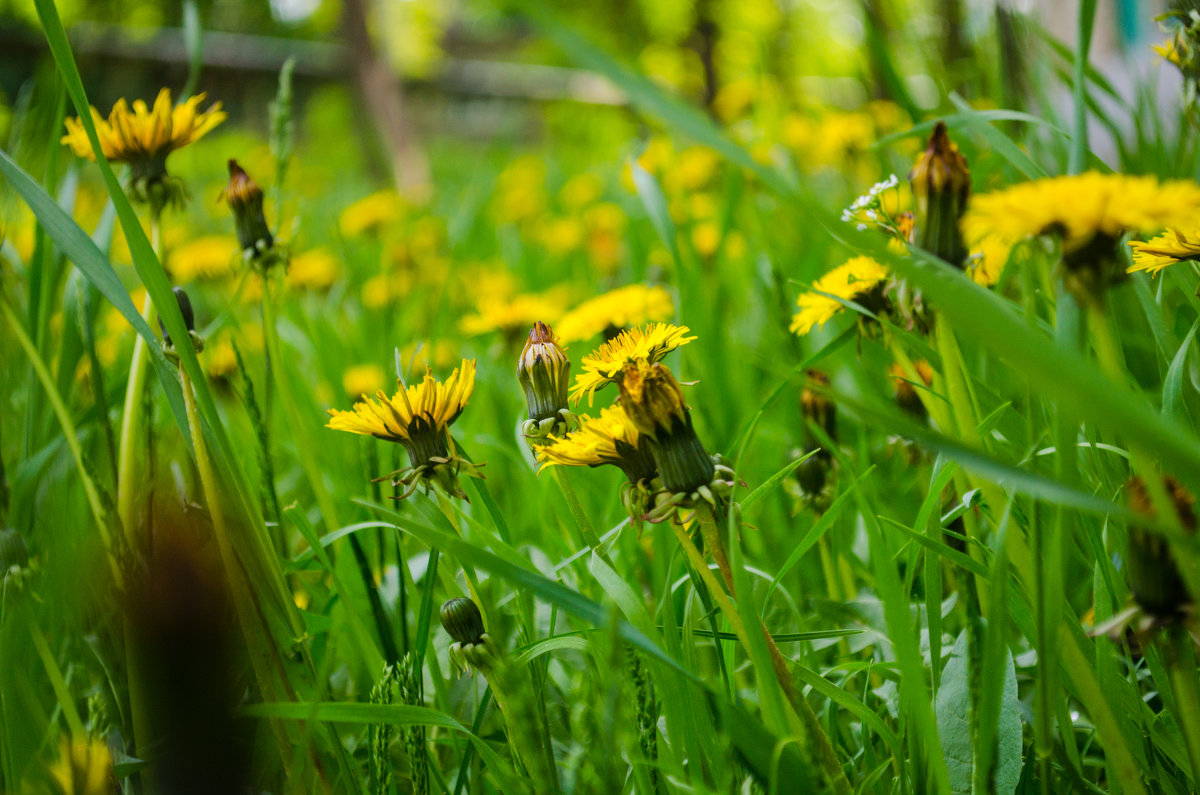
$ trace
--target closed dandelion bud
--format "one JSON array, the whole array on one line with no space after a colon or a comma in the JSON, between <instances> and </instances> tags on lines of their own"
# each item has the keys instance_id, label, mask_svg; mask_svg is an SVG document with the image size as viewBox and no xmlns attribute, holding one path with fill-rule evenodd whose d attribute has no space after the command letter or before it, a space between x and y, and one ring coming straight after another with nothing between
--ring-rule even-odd
<instances>
[{"instance_id":1,"label":"closed dandelion bud","mask_svg":"<svg viewBox=\"0 0 1200 795\"><path fill-rule=\"evenodd\" d=\"M1131 526L1128 531L1129 553L1126 563L1134 598L1145 612L1160 618L1177 616L1192 601L1172 554L1168 540L1161 534L1139 526ZM1162 484L1185 531L1193 535L1197 528L1196 516L1193 509L1194 499L1175 478L1165 476ZM1134 511L1151 517L1155 516L1152 499L1143 480L1136 476L1128 484L1130 506Z\"/></svg>"},{"instance_id":2,"label":"closed dandelion bud","mask_svg":"<svg viewBox=\"0 0 1200 795\"><path fill-rule=\"evenodd\" d=\"M645 441L654 459L664 488L671 493L691 493L712 483L716 471L714 463L695 433L689 411L684 400L682 389L667 367L657 363L651 364L642 360L625 365L620 383L620 405Z\"/></svg>"},{"instance_id":3,"label":"closed dandelion bud","mask_svg":"<svg viewBox=\"0 0 1200 795\"><path fill-rule=\"evenodd\" d=\"M569 374L571 365L564 349L558 344L553 331L547 324L539 321L534 324L518 361L517 374L526 398L529 421L523 429L527 436L551 432L557 426L569 424L570 412L568 405Z\"/></svg>"},{"instance_id":4,"label":"closed dandelion bud","mask_svg":"<svg viewBox=\"0 0 1200 795\"><path fill-rule=\"evenodd\" d=\"M173 292L185 325L194 347L198 351L203 348L202 340L195 332L195 324L194 311L189 297L186 291L180 287L174 287ZM174 345L160 315L159 320L160 329L164 339L165 347L174 349Z\"/></svg>"},{"instance_id":5,"label":"closed dandelion bud","mask_svg":"<svg viewBox=\"0 0 1200 795\"><path fill-rule=\"evenodd\" d=\"M938 122L924 152L918 159L909 177L915 201L913 244L957 266L962 266L967 254L959 227L959 221L965 209L971 189L971 179L966 159L950 139L945 124Z\"/></svg>"},{"instance_id":6,"label":"closed dandelion bud","mask_svg":"<svg viewBox=\"0 0 1200 795\"><path fill-rule=\"evenodd\" d=\"M228 161L230 179L222 193L222 197L229 205L234 215L238 240L243 252L243 257L248 260L255 259L272 248L274 241L267 224L263 210L263 193L261 189L236 161L232 159Z\"/></svg>"},{"instance_id":7,"label":"closed dandelion bud","mask_svg":"<svg viewBox=\"0 0 1200 795\"><path fill-rule=\"evenodd\" d=\"M442 606L440 612L440 621L447 632L455 642L466 645L481 643L485 631L481 613L477 605L469 598L458 597L447 601Z\"/></svg>"}]
</instances>

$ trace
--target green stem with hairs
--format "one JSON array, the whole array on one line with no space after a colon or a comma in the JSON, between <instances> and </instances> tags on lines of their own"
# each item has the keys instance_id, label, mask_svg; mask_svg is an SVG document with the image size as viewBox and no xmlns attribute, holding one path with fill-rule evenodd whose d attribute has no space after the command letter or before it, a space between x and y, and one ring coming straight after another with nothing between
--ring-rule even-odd
<instances>
[{"instance_id":1,"label":"green stem with hairs","mask_svg":"<svg viewBox=\"0 0 1200 795\"><path fill-rule=\"evenodd\" d=\"M582 539L587 546L598 552L601 541L595 529L570 481L570 477L565 467L559 466L550 467L557 484L580 531ZM605 558L606 563L611 563ZM608 556L602 555L602 559Z\"/></svg>"},{"instance_id":2,"label":"green stem with hairs","mask_svg":"<svg viewBox=\"0 0 1200 795\"><path fill-rule=\"evenodd\" d=\"M143 393L146 388L148 362L147 341L140 334L135 339L125 397L118 453L117 488L117 505L120 522L132 539L137 537L136 493L143 481L135 469L140 444L138 437L142 427ZM150 222L152 242L160 262L164 262L161 228L161 212L152 210ZM142 317L150 327L155 308L148 290L142 306Z\"/></svg>"},{"instance_id":3,"label":"green stem with hairs","mask_svg":"<svg viewBox=\"0 0 1200 795\"><path fill-rule=\"evenodd\" d=\"M821 765L821 777L834 792L849 794L852 790L827 736L809 705L797 691L786 660L765 625L760 621L760 628L770 654L772 667L781 690L794 712L794 719L788 722L801 737L801 748L817 757L813 760ZM733 579L720 537L720 532L713 512L702 508L697 513L705 545L715 550L719 548L718 569L722 558L726 561L722 575L729 592L716 577L684 528L676 521L669 522L693 569L712 595L722 613L730 625L746 653L753 659L754 654L746 625L730 596L733 591Z\"/></svg>"}]
</instances>

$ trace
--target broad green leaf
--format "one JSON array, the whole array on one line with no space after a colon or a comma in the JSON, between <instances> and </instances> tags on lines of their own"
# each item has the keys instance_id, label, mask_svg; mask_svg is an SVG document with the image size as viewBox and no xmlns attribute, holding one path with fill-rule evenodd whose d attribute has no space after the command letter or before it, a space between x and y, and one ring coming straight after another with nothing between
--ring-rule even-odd
<instances>
[{"instance_id":1,"label":"broad green leaf","mask_svg":"<svg viewBox=\"0 0 1200 795\"><path fill-rule=\"evenodd\" d=\"M965 629L959 636L943 671L936 699L939 734L950 775L951 791L957 795L971 795L974 772L972 746L972 680L967 652L967 633ZM998 750L993 781L996 794L1007 795L1014 792L1018 783L1022 766L1022 731L1014 663L1010 653L1006 652L1006 669L997 742Z\"/></svg>"}]
</instances>

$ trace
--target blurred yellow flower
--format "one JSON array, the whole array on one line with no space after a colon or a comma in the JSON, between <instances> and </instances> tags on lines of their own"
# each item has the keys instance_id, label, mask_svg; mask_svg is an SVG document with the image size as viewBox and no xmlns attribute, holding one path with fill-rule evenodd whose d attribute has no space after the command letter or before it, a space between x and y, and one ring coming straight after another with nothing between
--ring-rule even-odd
<instances>
[{"instance_id":1,"label":"blurred yellow flower","mask_svg":"<svg viewBox=\"0 0 1200 795\"><path fill-rule=\"evenodd\" d=\"M468 336L497 331L511 334L517 331L523 331L537 321L553 323L561 316L566 306L565 290L559 288L538 294L520 294L507 298L489 297L479 302L476 313L462 317L459 326L461 331Z\"/></svg>"},{"instance_id":2,"label":"blurred yellow flower","mask_svg":"<svg viewBox=\"0 0 1200 795\"><path fill-rule=\"evenodd\" d=\"M369 195L355 202L343 210L339 218L339 228L345 237L354 237L370 231L376 232L394 224L400 219L406 206L403 198L395 190L387 189Z\"/></svg>"},{"instance_id":3,"label":"blurred yellow flower","mask_svg":"<svg viewBox=\"0 0 1200 795\"><path fill-rule=\"evenodd\" d=\"M1165 268L1183 260L1200 260L1200 227L1194 224L1184 229L1172 228L1146 242L1132 241L1128 244L1132 250L1133 265L1128 268L1128 272L1146 271L1154 277Z\"/></svg>"},{"instance_id":4,"label":"blurred yellow flower","mask_svg":"<svg viewBox=\"0 0 1200 795\"><path fill-rule=\"evenodd\" d=\"M721 231L719 225L713 221L704 221L692 227L691 234L691 240L694 248L699 255L706 258L711 256L716 252L721 240Z\"/></svg>"},{"instance_id":5,"label":"blurred yellow flower","mask_svg":"<svg viewBox=\"0 0 1200 795\"><path fill-rule=\"evenodd\" d=\"M371 309L381 309L408 295L412 285L412 279L410 275L402 272L379 274L368 279L361 288L361 299L364 307Z\"/></svg>"},{"instance_id":6,"label":"blurred yellow flower","mask_svg":"<svg viewBox=\"0 0 1200 795\"><path fill-rule=\"evenodd\" d=\"M565 183L559 193L559 199L564 208L568 210L580 210L597 200L603 193L603 182L596 175L584 173L574 176Z\"/></svg>"},{"instance_id":7,"label":"blurred yellow flower","mask_svg":"<svg viewBox=\"0 0 1200 795\"><path fill-rule=\"evenodd\" d=\"M993 286L999 279L1007 263L1013 247L1003 243L994 237L988 237L978 244L968 259L967 266L967 274L978 284L985 287Z\"/></svg>"},{"instance_id":8,"label":"blurred yellow flower","mask_svg":"<svg viewBox=\"0 0 1200 795\"><path fill-rule=\"evenodd\" d=\"M715 175L720 161L717 153L707 147L692 146L681 151L674 160L671 167L663 176L664 184L667 190L697 191L708 185Z\"/></svg>"},{"instance_id":9,"label":"blurred yellow flower","mask_svg":"<svg viewBox=\"0 0 1200 795\"><path fill-rule=\"evenodd\" d=\"M603 274L610 273L620 263L622 235L626 222L626 216L620 206L612 202L601 202L589 208L584 214L583 220L587 231L587 246L589 258L594 266Z\"/></svg>"},{"instance_id":10,"label":"blurred yellow flower","mask_svg":"<svg viewBox=\"0 0 1200 795\"><path fill-rule=\"evenodd\" d=\"M1160 182L1154 177L1087 172L1079 175L1055 177L1021 183L999 191L974 197L962 221L963 232L969 246L974 250L986 237L994 235L1001 244L1013 245L1029 238L1054 233L1061 238L1064 252L1071 253L1083 247L1099 235L1115 239L1128 232L1150 233L1166 228L1190 228L1200 216L1200 183L1182 180Z\"/></svg>"},{"instance_id":11,"label":"blurred yellow flower","mask_svg":"<svg viewBox=\"0 0 1200 795\"><path fill-rule=\"evenodd\" d=\"M800 311L794 315L790 327L791 332L801 335L808 334L814 326L821 326L845 308L842 303L828 296L835 296L846 301L854 301L883 283L890 275L885 267L869 257L862 256L851 259L814 282L812 291L801 294L797 301Z\"/></svg>"},{"instance_id":12,"label":"blurred yellow flower","mask_svg":"<svg viewBox=\"0 0 1200 795\"><path fill-rule=\"evenodd\" d=\"M560 340L563 344L592 338L610 328L620 329L624 327L647 322L669 320L674 314L674 304L669 292L663 287L634 284L616 289L586 301L563 316L555 325Z\"/></svg>"},{"instance_id":13,"label":"blurred yellow flower","mask_svg":"<svg viewBox=\"0 0 1200 795\"><path fill-rule=\"evenodd\" d=\"M553 256L559 257L564 256L578 249L583 241L585 230L583 224L576 216L546 219L539 224L536 234L541 245Z\"/></svg>"},{"instance_id":14,"label":"blurred yellow flower","mask_svg":"<svg viewBox=\"0 0 1200 795\"><path fill-rule=\"evenodd\" d=\"M109 795L118 792L113 772L113 756L106 743L99 739L87 739L73 743L64 737L61 745L59 758L48 770L51 779L55 785L55 792L59 795Z\"/></svg>"},{"instance_id":15,"label":"blurred yellow flower","mask_svg":"<svg viewBox=\"0 0 1200 795\"><path fill-rule=\"evenodd\" d=\"M195 142L225 120L219 101L200 113L198 109L206 94L197 94L172 108L170 90L162 88L150 109L143 100L134 100L132 111L124 98L118 100L106 121L93 106L90 110L104 157L111 161L131 163L135 178L165 174L165 159L169 153ZM79 156L96 160L91 144L80 120L74 117L65 119L67 133L60 139Z\"/></svg>"},{"instance_id":16,"label":"blurred yellow flower","mask_svg":"<svg viewBox=\"0 0 1200 795\"><path fill-rule=\"evenodd\" d=\"M583 372L577 375L570 396L573 403L578 404L586 395L591 406L596 391L608 384L615 382L627 363L642 360L652 363L660 361L670 352L694 340L696 336L685 336L690 330L685 326L677 326L667 323L653 323L623 331L611 340L603 344L580 361Z\"/></svg>"},{"instance_id":17,"label":"blurred yellow flower","mask_svg":"<svg viewBox=\"0 0 1200 795\"><path fill-rule=\"evenodd\" d=\"M234 272L238 260L239 248L237 240L233 236L211 235L196 238L170 251L166 263L167 270L177 282L188 282L199 279L217 279L225 277Z\"/></svg>"},{"instance_id":18,"label":"blurred yellow flower","mask_svg":"<svg viewBox=\"0 0 1200 795\"><path fill-rule=\"evenodd\" d=\"M369 363L348 367L343 376L343 386L346 393L352 399L366 396L368 394L374 394L383 388L386 380L386 375L384 369L378 365Z\"/></svg>"},{"instance_id":19,"label":"blurred yellow flower","mask_svg":"<svg viewBox=\"0 0 1200 795\"><path fill-rule=\"evenodd\" d=\"M742 116L758 96L759 92L757 80L753 78L740 78L728 82L720 88L712 103L714 112L718 118L725 122L731 122Z\"/></svg>"},{"instance_id":20,"label":"blurred yellow flower","mask_svg":"<svg viewBox=\"0 0 1200 795\"><path fill-rule=\"evenodd\" d=\"M340 265L337 259L328 248L320 247L305 252L294 257L289 264L287 274L287 283L294 287L318 290L330 288L340 275Z\"/></svg>"},{"instance_id":21,"label":"blurred yellow flower","mask_svg":"<svg viewBox=\"0 0 1200 795\"><path fill-rule=\"evenodd\" d=\"M1173 37L1164 40L1161 44L1151 45L1152 49L1165 60L1172 63L1178 67L1182 67L1182 59L1180 51L1177 47L1177 40Z\"/></svg>"},{"instance_id":22,"label":"blurred yellow flower","mask_svg":"<svg viewBox=\"0 0 1200 795\"><path fill-rule=\"evenodd\" d=\"M529 155L516 159L499 175L493 200L493 214L499 223L516 223L530 219L540 214L544 208L546 200L544 184L545 180L545 164L539 156Z\"/></svg>"}]
</instances>

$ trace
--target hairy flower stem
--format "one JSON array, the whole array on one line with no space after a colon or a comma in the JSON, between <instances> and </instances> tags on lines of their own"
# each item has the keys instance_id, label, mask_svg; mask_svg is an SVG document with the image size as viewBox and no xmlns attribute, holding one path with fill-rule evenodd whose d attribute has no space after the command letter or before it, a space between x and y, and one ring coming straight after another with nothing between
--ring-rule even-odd
<instances>
[{"instance_id":1,"label":"hairy flower stem","mask_svg":"<svg viewBox=\"0 0 1200 795\"><path fill-rule=\"evenodd\" d=\"M587 546L599 553L600 539L580 501L575 491L565 467L557 466L551 468L555 480L579 529L582 539ZM604 554L600 554L606 563L611 563Z\"/></svg>"},{"instance_id":2,"label":"hairy flower stem","mask_svg":"<svg viewBox=\"0 0 1200 795\"><path fill-rule=\"evenodd\" d=\"M799 721L796 727L802 734L801 746L806 754L816 757L813 761L819 764L827 787L840 794L852 791L829 740L808 703L797 693L787 662L764 624L760 623L760 627L771 657L772 665L778 683ZM682 525L672 520L671 526L690 563L716 601L720 610L734 631L746 653L754 658L748 632L739 612ZM713 529L707 532L717 537L711 542L706 536L705 543L722 544L710 513L707 525ZM732 591L732 571L727 583ZM702 533L706 523L701 519Z\"/></svg>"}]
</instances>

